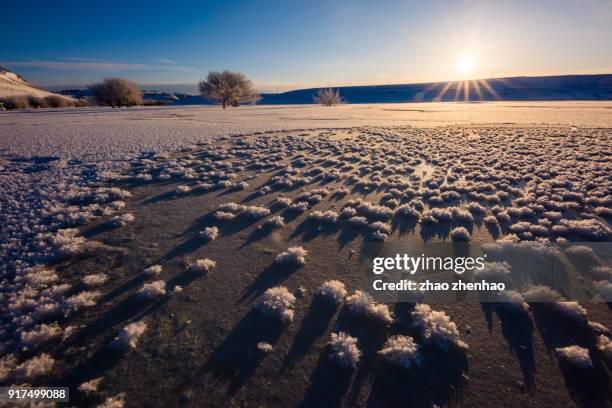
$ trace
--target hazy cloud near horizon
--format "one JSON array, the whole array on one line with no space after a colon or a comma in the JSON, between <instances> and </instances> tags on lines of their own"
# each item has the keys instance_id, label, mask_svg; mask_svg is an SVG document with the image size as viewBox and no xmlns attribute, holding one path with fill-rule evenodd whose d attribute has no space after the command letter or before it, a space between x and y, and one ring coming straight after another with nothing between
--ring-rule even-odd
<instances>
[{"instance_id":1,"label":"hazy cloud near horizon","mask_svg":"<svg viewBox=\"0 0 612 408\"><path fill-rule=\"evenodd\" d=\"M16 61L1 61L0 65L10 68L16 68L23 67L45 69L57 71L81 71L104 72L118 72L131 71L154 70L170 70L186 72L191 72L195 70L189 67L179 66L174 61L167 59L157 59L158 64L144 63L132 63L109 61L96 61L81 59L71 60L38 60Z\"/></svg>"}]
</instances>

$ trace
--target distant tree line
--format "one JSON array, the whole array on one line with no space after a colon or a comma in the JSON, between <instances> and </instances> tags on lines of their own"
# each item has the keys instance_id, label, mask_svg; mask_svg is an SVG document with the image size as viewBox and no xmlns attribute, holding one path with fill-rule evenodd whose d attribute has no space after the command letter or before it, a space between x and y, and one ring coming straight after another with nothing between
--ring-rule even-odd
<instances>
[{"instance_id":1,"label":"distant tree line","mask_svg":"<svg viewBox=\"0 0 612 408\"><path fill-rule=\"evenodd\" d=\"M230 107L237 107L242 104L255 104L261 99L254 87L252 81L242 73L226 70L208 72L207 78L198 83L199 90L202 96L222 106L223 109ZM109 106L113 108L130 107L141 105L163 105L166 101L157 101L143 100L143 94L138 84L127 79L114 77L105 79L89 86L93 99L98 105ZM52 107L83 106L86 102L57 95L40 98L25 95L21 96L0 99L0 108L9 109ZM318 90L314 98L315 102L324 106L333 106L344 102L338 89L327 88Z\"/></svg>"}]
</instances>

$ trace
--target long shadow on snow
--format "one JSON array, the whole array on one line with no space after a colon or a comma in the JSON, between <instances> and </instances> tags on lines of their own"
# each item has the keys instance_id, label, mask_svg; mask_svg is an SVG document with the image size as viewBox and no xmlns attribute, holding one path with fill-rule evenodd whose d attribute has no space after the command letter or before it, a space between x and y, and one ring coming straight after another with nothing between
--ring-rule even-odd
<instances>
[{"instance_id":1,"label":"long shadow on snow","mask_svg":"<svg viewBox=\"0 0 612 408\"><path fill-rule=\"evenodd\" d=\"M571 397L578 405L586 407L609 407L612 403L612 391L610 387L610 377L600 357L600 353L596 346L597 342L597 335L590 327L587 321L571 321L566 317L562 317L551 309L550 304L542 302L529 304L536 324L547 348L552 352L555 348L573 345L578 345L589 350L593 366L586 368L571 366L560 360L561 370L567 387Z\"/></svg>"},{"instance_id":2,"label":"long shadow on snow","mask_svg":"<svg viewBox=\"0 0 612 408\"><path fill-rule=\"evenodd\" d=\"M330 360L326 350L320 356L316 367L310 377L310 385L300 405L303 408L340 407L343 397L349 388L354 373L353 369L340 366Z\"/></svg>"},{"instance_id":3,"label":"long shadow on snow","mask_svg":"<svg viewBox=\"0 0 612 408\"><path fill-rule=\"evenodd\" d=\"M133 295L108 310L101 316L70 338L61 346L63 350L75 344L85 344L89 339L108 334L109 330L117 327L123 324L127 321L135 321L141 319L159 308L169 300L169 295L160 300L143 300L138 298L137 295Z\"/></svg>"},{"instance_id":4,"label":"long shadow on snow","mask_svg":"<svg viewBox=\"0 0 612 408\"><path fill-rule=\"evenodd\" d=\"M290 350L283 363L281 371L292 367L294 363L306 355L315 341L326 333L332 319L336 312L337 307L333 304L321 296L315 295L312 300L307 314L301 324L300 328L295 336Z\"/></svg>"},{"instance_id":5,"label":"long shadow on snow","mask_svg":"<svg viewBox=\"0 0 612 408\"><path fill-rule=\"evenodd\" d=\"M277 342L284 329L284 325L277 319L264 317L256 310L251 309L245 316L234 328L225 339L214 351L203 367L200 374L204 377L206 382L209 377L216 385L227 386L225 397L230 398L238 392L255 372L261 361L265 357L265 353L258 350L256 345L260 342L266 342L273 345Z\"/></svg>"},{"instance_id":6,"label":"long shadow on snow","mask_svg":"<svg viewBox=\"0 0 612 408\"><path fill-rule=\"evenodd\" d=\"M340 244L338 251L344 248L345 246L353 241L362 234L362 228L356 227L348 225L343 226L339 235L337 239Z\"/></svg>"},{"instance_id":7,"label":"long shadow on snow","mask_svg":"<svg viewBox=\"0 0 612 408\"><path fill-rule=\"evenodd\" d=\"M280 264L272 263L261 272L254 281L247 286L242 292L240 299L243 302L247 302L258 297L269 288L276 286L280 284L301 267L301 265Z\"/></svg>"},{"instance_id":8,"label":"long shadow on snow","mask_svg":"<svg viewBox=\"0 0 612 408\"><path fill-rule=\"evenodd\" d=\"M345 306L340 313L333 330L335 332L345 332L358 339L359 347L363 354L355 372L355 375L348 396L349 402L354 403L367 379L372 375L377 359L377 351L381 349L388 333L388 328L383 324L374 320L360 316L355 316L350 314Z\"/></svg>"},{"instance_id":9,"label":"long shadow on snow","mask_svg":"<svg viewBox=\"0 0 612 408\"><path fill-rule=\"evenodd\" d=\"M418 223L416 219L412 218L408 218L400 216L395 216L391 221L392 232L395 232L395 230L399 229L399 233L400 237L401 237L415 231L416 227Z\"/></svg>"},{"instance_id":10,"label":"long shadow on snow","mask_svg":"<svg viewBox=\"0 0 612 408\"><path fill-rule=\"evenodd\" d=\"M407 370L380 361L375 368L374 379L367 403L368 407L392 406L397 407L418 407L447 406L454 399L459 397L465 384L464 373L468 371L467 357L459 352L455 354L447 355L436 350L430 350L424 349L425 359L422 366L417 370Z\"/></svg>"},{"instance_id":11,"label":"long shadow on snow","mask_svg":"<svg viewBox=\"0 0 612 408\"><path fill-rule=\"evenodd\" d=\"M532 391L534 388L534 383L535 363L533 345L533 323L528 313L513 313L497 306L496 303L490 302L480 303L490 332L493 327L493 312L497 315L500 321L502 334L507 342L513 355L515 355L521 368L525 390Z\"/></svg>"},{"instance_id":12,"label":"long shadow on snow","mask_svg":"<svg viewBox=\"0 0 612 408\"><path fill-rule=\"evenodd\" d=\"M320 236L326 236L331 235L337 232L341 227L336 224L330 224L318 223L311 220L306 219L296 227L290 236L290 239L293 239L301 235L301 239L304 243L312 240Z\"/></svg>"}]
</instances>

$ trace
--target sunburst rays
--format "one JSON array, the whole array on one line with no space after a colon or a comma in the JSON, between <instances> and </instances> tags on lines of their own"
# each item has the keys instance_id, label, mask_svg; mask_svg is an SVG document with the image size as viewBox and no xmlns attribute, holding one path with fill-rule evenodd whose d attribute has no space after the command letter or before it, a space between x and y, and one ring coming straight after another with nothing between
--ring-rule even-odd
<instances>
[{"instance_id":1,"label":"sunburst rays","mask_svg":"<svg viewBox=\"0 0 612 408\"><path fill-rule=\"evenodd\" d=\"M498 93L490 83L491 80L483 79L477 79L473 80L451 81L437 85L431 88L432 92L436 88L442 88L433 98L433 101L443 101L451 99L456 102L461 101L467 102L474 101L480 101L491 100L491 98L497 101L502 100ZM508 85L507 83L497 78L495 81Z\"/></svg>"}]
</instances>

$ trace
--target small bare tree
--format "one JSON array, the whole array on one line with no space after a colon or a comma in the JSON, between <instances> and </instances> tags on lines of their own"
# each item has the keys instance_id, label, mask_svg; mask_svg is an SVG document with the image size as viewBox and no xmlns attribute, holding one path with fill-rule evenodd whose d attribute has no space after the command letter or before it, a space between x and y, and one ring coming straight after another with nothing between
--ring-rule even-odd
<instances>
[{"instance_id":1,"label":"small bare tree","mask_svg":"<svg viewBox=\"0 0 612 408\"><path fill-rule=\"evenodd\" d=\"M201 95L222 105L224 109L229 106L236 107L241 103L256 103L259 99L259 95L255 92L252 82L242 73L225 70L224 72L212 71L208 73L206 80L199 82L199 87Z\"/></svg>"},{"instance_id":2,"label":"small bare tree","mask_svg":"<svg viewBox=\"0 0 612 408\"><path fill-rule=\"evenodd\" d=\"M344 101L340 94L338 89L327 88L329 89L319 89L316 93L314 97L315 102L324 106L331 106L344 103Z\"/></svg>"},{"instance_id":3,"label":"small bare tree","mask_svg":"<svg viewBox=\"0 0 612 408\"><path fill-rule=\"evenodd\" d=\"M90 86L90 88L96 101L102 105L107 105L113 107L131 107L142 103L142 93L138 85L135 83L123 78L106 78L102 82Z\"/></svg>"}]
</instances>

